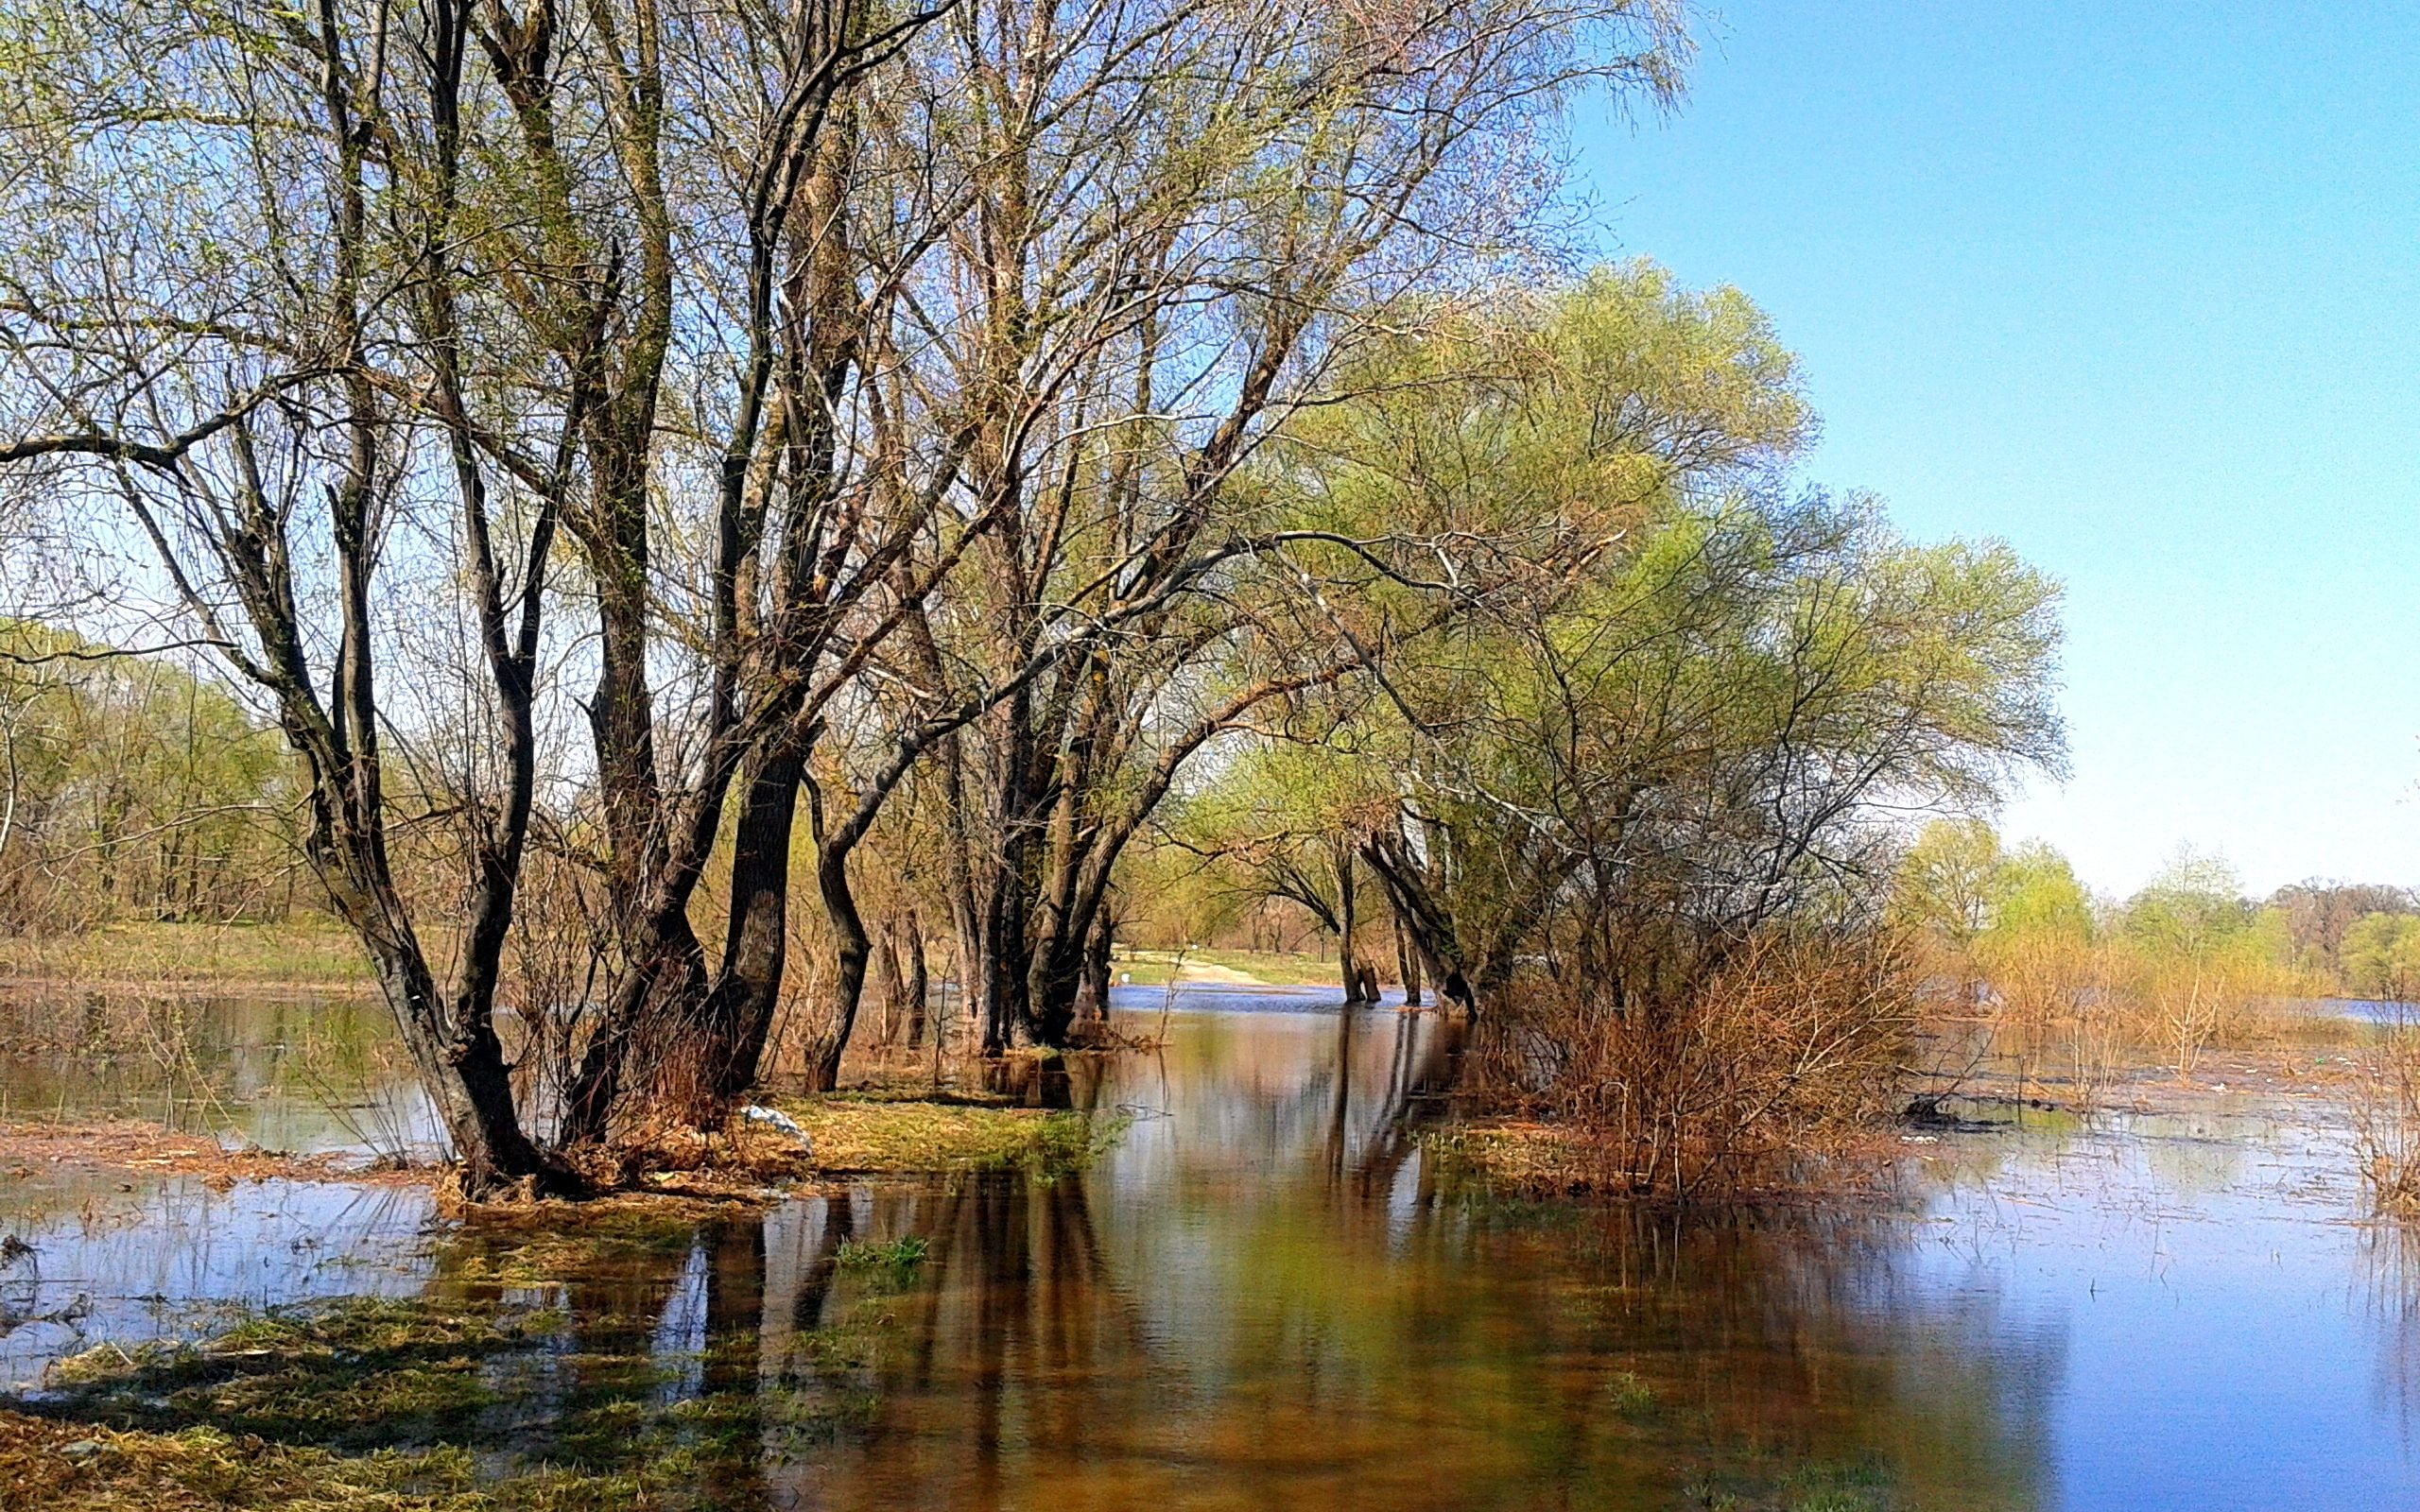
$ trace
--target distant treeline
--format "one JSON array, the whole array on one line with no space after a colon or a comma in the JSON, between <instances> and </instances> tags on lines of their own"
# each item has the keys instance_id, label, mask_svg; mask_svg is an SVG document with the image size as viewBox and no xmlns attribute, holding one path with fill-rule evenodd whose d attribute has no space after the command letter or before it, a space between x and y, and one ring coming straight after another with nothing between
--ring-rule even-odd
<instances>
[{"instance_id":1,"label":"distant treeline","mask_svg":"<svg viewBox=\"0 0 2420 1512\"><path fill-rule=\"evenodd\" d=\"M2183 851L2138 891L2121 900L2090 895L2061 853L2039 842L2007 848L1988 825L1975 820L1944 820L1928 826L1908 850L1893 888L1893 913L1921 944L1932 989L2005 1030L2058 1040L2066 1054L2101 1057L2114 1041L2166 1043L2181 1070L2188 1069L2204 1048L2238 1037L2283 1000L2330 994L2399 999L2420 989L2420 917L2412 893L2400 887L2312 881L2283 887L2264 901L2246 895L2233 868L2215 857Z\"/></svg>"},{"instance_id":2,"label":"distant treeline","mask_svg":"<svg viewBox=\"0 0 2420 1512\"><path fill-rule=\"evenodd\" d=\"M298 799L289 758L277 732L251 715L213 675L157 657L125 656L63 630L24 621L0 622L0 933L65 931L116 919L226 921L283 918L296 905L298 881L306 901L317 891L301 865L292 814Z\"/></svg>"}]
</instances>

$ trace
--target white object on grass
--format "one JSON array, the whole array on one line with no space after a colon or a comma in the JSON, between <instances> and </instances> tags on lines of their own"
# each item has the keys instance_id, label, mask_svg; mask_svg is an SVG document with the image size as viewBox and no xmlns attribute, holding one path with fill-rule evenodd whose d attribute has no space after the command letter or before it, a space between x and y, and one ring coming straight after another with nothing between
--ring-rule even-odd
<instances>
[{"instance_id":1,"label":"white object on grass","mask_svg":"<svg viewBox=\"0 0 2420 1512\"><path fill-rule=\"evenodd\" d=\"M809 1136L791 1117L782 1111L758 1105L746 1105L740 1110L742 1117L749 1122L763 1125L798 1141L803 1147L812 1146Z\"/></svg>"}]
</instances>

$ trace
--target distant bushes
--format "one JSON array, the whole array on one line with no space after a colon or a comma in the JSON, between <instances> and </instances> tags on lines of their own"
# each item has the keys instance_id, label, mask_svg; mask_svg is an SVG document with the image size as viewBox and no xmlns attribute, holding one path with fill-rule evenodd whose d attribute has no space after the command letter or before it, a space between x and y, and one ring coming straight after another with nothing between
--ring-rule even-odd
<instances>
[{"instance_id":1,"label":"distant bushes","mask_svg":"<svg viewBox=\"0 0 2420 1512\"><path fill-rule=\"evenodd\" d=\"M2420 916L2375 911L2361 917L2345 931L2340 953L2344 986L2357 996L2374 1000L2410 1002L2420 997Z\"/></svg>"},{"instance_id":2,"label":"distant bushes","mask_svg":"<svg viewBox=\"0 0 2420 1512\"><path fill-rule=\"evenodd\" d=\"M1931 1008L1982 1026L1981 1050L2014 1057L2022 1091L2036 1074L2066 1079L2077 1100L2088 1103L2121 1056L2151 1053L2187 1076L2208 1048L2254 1038L2273 1022L2278 1003L2319 990L2325 979L2297 953L2284 910L2245 900L2231 869L2214 859L2184 854L2122 904L2094 901L2062 855L2041 845L2004 850L1988 828L1973 821L1947 821L1929 827L1909 850L1894 896L1893 913L1919 943Z\"/></svg>"},{"instance_id":3,"label":"distant bushes","mask_svg":"<svg viewBox=\"0 0 2420 1512\"><path fill-rule=\"evenodd\" d=\"M219 684L160 658L123 656L67 632L25 621L0 620L0 934L61 932L114 919L214 921L283 918L294 903L299 855L289 816L296 801L288 758L275 733L258 724Z\"/></svg>"}]
</instances>

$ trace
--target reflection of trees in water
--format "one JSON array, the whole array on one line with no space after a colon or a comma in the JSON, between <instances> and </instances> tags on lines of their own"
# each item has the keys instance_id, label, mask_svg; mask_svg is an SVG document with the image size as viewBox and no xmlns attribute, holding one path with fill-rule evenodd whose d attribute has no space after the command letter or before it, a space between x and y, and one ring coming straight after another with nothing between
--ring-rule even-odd
<instances>
[{"instance_id":1,"label":"reflection of trees in water","mask_svg":"<svg viewBox=\"0 0 2420 1512\"><path fill-rule=\"evenodd\" d=\"M2381 1410L2392 1415L2407 1446L2420 1437L2420 1224L2411 1220L2376 1220L2362 1231L2360 1243L2362 1270L2368 1288L2368 1310L2377 1335L2374 1395Z\"/></svg>"},{"instance_id":2,"label":"reflection of trees in water","mask_svg":"<svg viewBox=\"0 0 2420 1512\"><path fill-rule=\"evenodd\" d=\"M255 1141L282 1148L409 1143L430 1133L419 1094L403 1074L384 1006L351 997L244 998L82 992L0 995L0 1109L70 1118L143 1117L181 1128L237 1128Z\"/></svg>"},{"instance_id":3,"label":"reflection of trees in water","mask_svg":"<svg viewBox=\"0 0 2420 1512\"><path fill-rule=\"evenodd\" d=\"M651 1248L569 1288L577 1348L564 1348L556 1416L577 1420L580 1397L633 1388L607 1359L617 1347L643 1357L684 1310L703 1306L705 1345L693 1372L661 1360L652 1379L681 1379L711 1404L690 1420L724 1437L712 1491L735 1504L869 1506L1180 1504L1211 1487L1226 1502L1455 1506L1667 1504L1692 1478L1752 1484L1806 1462L1889 1464L1908 1503L2026 1508L2046 1500L2044 1418L2061 1365L2056 1342L2004 1325L1989 1299L1927 1291L1903 1263L1905 1234L1886 1217L1773 1214L1695 1220L1626 1210L1546 1220L1446 1201L1413 1179L1419 1110L1451 1076L1452 1042L1416 1022L1366 1013L1353 1021L1222 1035L1214 1056L1176 1043L1166 1061L1069 1062L1068 1097L1076 1106L1175 1106L1103 1169L1044 1182L1011 1172L789 1203L760 1223L718 1226L691 1246ZM834 1262L845 1239L927 1238L928 1259L894 1291Z\"/></svg>"}]
</instances>

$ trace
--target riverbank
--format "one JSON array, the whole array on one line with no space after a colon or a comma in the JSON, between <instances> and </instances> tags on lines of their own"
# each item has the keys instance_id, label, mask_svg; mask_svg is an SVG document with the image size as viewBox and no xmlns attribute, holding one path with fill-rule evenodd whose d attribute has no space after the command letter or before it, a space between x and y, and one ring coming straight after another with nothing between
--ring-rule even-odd
<instances>
[{"instance_id":1,"label":"riverbank","mask_svg":"<svg viewBox=\"0 0 2420 1512\"><path fill-rule=\"evenodd\" d=\"M278 923L124 922L61 935L0 936L0 988L71 988L123 993L215 990L246 994L369 992L376 988L357 938L351 932L325 920L302 919Z\"/></svg>"},{"instance_id":2,"label":"riverbank","mask_svg":"<svg viewBox=\"0 0 2420 1512\"><path fill-rule=\"evenodd\" d=\"M665 1197L759 1205L783 1199L801 1186L872 1177L940 1177L1010 1169L1045 1173L1068 1169L1097 1155L1122 1125L1065 1110L1046 1110L977 1095L861 1091L822 1096L777 1096L769 1104L791 1127L737 1115L719 1132L676 1136L616 1151L617 1170L597 1173L604 1191L584 1202L504 1201L468 1205L448 1198L448 1211L545 1210L565 1225L583 1225L616 1207ZM442 1166L329 1152L295 1153L261 1148L226 1136L172 1129L153 1121L115 1119L0 1122L0 1176L67 1171L144 1177L196 1177L220 1191L239 1183L279 1180L378 1185L442 1186L449 1173Z\"/></svg>"},{"instance_id":3,"label":"riverbank","mask_svg":"<svg viewBox=\"0 0 2420 1512\"><path fill-rule=\"evenodd\" d=\"M301 917L285 922L198 923L123 921L60 935L0 936L0 989L62 988L115 992L164 992L213 989L251 994L374 992L376 985L354 934L330 920ZM1120 948L1113 971L1131 987L1187 985L1342 988L1335 959L1307 953L1216 949L1184 951Z\"/></svg>"}]
</instances>

